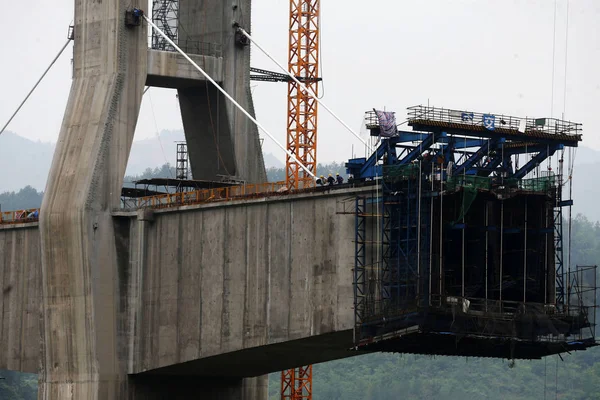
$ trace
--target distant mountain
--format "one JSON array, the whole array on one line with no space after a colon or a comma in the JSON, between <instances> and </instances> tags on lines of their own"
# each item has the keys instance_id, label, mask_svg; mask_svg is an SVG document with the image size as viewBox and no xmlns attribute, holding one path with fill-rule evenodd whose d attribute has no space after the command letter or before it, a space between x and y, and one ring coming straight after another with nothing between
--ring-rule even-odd
<instances>
[{"instance_id":1,"label":"distant mountain","mask_svg":"<svg viewBox=\"0 0 600 400\"><path fill-rule=\"evenodd\" d=\"M40 191L44 190L55 146L55 144L31 141L11 132L5 132L0 138L0 193L18 191L28 185ZM585 214L591 221L600 221L600 208L596 203L600 197L600 151L584 147L577 148L574 171L573 198L575 202L573 209L573 215L580 213ZM157 137L134 141L126 173L131 176L142 175L148 168L153 169L162 167L166 162L175 167L176 153L176 142L185 140L183 131L179 130L170 131L165 130ZM273 154L269 153L264 155L266 168L271 171L270 176L276 180L284 179L283 171L275 171L284 167L284 161ZM325 174L333 171L318 171Z\"/></svg>"},{"instance_id":2,"label":"distant mountain","mask_svg":"<svg viewBox=\"0 0 600 400\"><path fill-rule=\"evenodd\" d=\"M263 155L265 166L267 169L274 168L281 168L285 167L285 162L281 160L277 157L271 153L268 153Z\"/></svg>"},{"instance_id":3,"label":"distant mountain","mask_svg":"<svg viewBox=\"0 0 600 400\"><path fill-rule=\"evenodd\" d=\"M176 166L176 155L177 151L176 142L185 141L185 136L183 130L163 130L158 137L149 138L133 142L132 148L127 167L126 175L140 175L148 168L153 168L160 167L166 163Z\"/></svg>"},{"instance_id":4,"label":"distant mountain","mask_svg":"<svg viewBox=\"0 0 600 400\"><path fill-rule=\"evenodd\" d=\"M0 138L0 193L11 191L16 191L28 185L40 191L44 190L55 147L54 143L35 142L11 132L5 132ZM183 131L165 131L160 133L160 139L156 137L142 140L134 141L127 168L126 175L141 175L148 168L160 167L166 163L176 166L176 147L175 142L185 140Z\"/></svg>"},{"instance_id":5,"label":"distant mountain","mask_svg":"<svg viewBox=\"0 0 600 400\"><path fill-rule=\"evenodd\" d=\"M0 137L0 193L8 191L16 191L29 185L38 190L44 190L49 169L51 164L55 146L54 144L40 142L35 142L17 135L12 132L5 132Z\"/></svg>"}]
</instances>

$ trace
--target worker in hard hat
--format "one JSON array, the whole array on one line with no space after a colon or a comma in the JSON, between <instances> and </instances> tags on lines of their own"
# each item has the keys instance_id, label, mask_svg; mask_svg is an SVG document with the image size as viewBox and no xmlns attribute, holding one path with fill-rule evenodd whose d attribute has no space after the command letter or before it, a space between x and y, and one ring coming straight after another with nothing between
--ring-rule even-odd
<instances>
[{"instance_id":1,"label":"worker in hard hat","mask_svg":"<svg viewBox=\"0 0 600 400\"><path fill-rule=\"evenodd\" d=\"M336 173L336 180L338 185L343 184L344 180L344 178L338 173Z\"/></svg>"},{"instance_id":2,"label":"worker in hard hat","mask_svg":"<svg viewBox=\"0 0 600 400\"><path fill-rule=\"evenodd\" d=\"M316 184L320 186L324 186L326 181L325 180L323 175L322 175L316 180Z\"/></svg>"},{"instance_id":3,"label":"worker in hard hat","mask_svg":"<svg viewBox=\"0 0 600 400\"><path fill-rule=\"evenodd\" d=\"M329 174L328 179L327 177L327 182L329 186L331 186L335 184L335 180L332 175L333 174Z\"/></svg>"}]
</instances>

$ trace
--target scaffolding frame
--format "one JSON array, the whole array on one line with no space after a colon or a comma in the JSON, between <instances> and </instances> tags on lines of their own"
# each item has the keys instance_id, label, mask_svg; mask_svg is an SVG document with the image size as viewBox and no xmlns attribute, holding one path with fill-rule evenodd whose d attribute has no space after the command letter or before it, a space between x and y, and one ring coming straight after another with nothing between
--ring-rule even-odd
<instances>
[{"instance_id":1,"label":"scaffolding frame","mask_svg":"<svg viewBox=\"0 0 600 400\"><path fill-rule=\"evenodd\" d=\"M177 142L177 147L176 170L176 179L183 180L189 180L189 156L186 142Z\"/></svg>"},{"instance_id":2,"label":"scaffolding frame","mask_svg":"<svg viewBox=\"0 0 600 400\"><path fill-rule=\"evenodd\" d=\"M555 176L549 163L547 171L540 171L539 164L566 146L576 146L581 139L580 124L550 119L521 119L504 116L419 107L409 109L409 125L418 132L399 132L396 137L382 138L379 147L369 158L351 159L346 165L355 180L378 180L377 196L369 212L365 197L356 199L354 292L355 300L355 346L364 350L522 358L532 358L595 346L595 306L596 281L582 278L581 268L564 271L562 207L571 206L573 200L563 200L562 156ZM378 136L379 120L367 114L365 122L372 135ZM456 346L448 337L460 338L466 345ZM525 155L525 165L519 165L518 155ZM435 336L440 342L430 342ZM442 340L438 335L449 335Z\"/></svg>"},{"instance_id":3,"label":"scaffolding frame","mask_svg":"<svg viewBox=\"0 0 600 400\"><path fill-rule=\"evenodd\" d=\"M152 22L157 25L160 30L166 34L174 43L178 44L179 34L178 30L179 26L179 0L153 0L152 13ZM175 51L172 45L162 36L154 30L152 32L152 49L166 51Z\"/></svg>"}]
</instances>

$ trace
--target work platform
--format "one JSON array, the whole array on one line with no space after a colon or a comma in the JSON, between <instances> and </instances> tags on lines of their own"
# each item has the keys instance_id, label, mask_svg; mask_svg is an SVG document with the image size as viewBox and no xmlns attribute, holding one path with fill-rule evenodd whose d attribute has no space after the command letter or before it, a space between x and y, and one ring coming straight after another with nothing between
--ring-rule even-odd
<instances>
[{"instance_id":1,"label":"work platform","mask_svg":"<svg viewBox=\"0 0 600 400\"><path fill-rule=\"evenodd\" d=\"M563 254L563 207L572 207L573 199L564 199L565 179L565 148L577 146L582 137L580 124L548 118L526 118L417 106L408 109L408 123L414 132L398 131L393 113L374 110L366 114L365 122L372 135L379 138L379 145L371 157L348 160L347 169L356 181L369 180L377 182L378 189L374 195L357 197L355 209L355 258L354 281L355 317L355 347L364 351L390 351L410 353L531 359L562 352L595 346L596 266L565 266Z\"/></svg>"}]
</instances>

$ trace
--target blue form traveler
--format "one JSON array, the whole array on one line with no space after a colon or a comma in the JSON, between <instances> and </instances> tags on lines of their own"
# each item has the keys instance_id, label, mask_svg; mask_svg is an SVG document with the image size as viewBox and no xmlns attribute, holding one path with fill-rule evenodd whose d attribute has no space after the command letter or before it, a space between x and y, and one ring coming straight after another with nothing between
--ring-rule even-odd
<instances>
[{"instance_id":1,"label":"blue form traveler","mask_svg":"<svg viewBox=\"0 0 600 400\"><path fill-rule=\"evenodd\" d=\"M39 212L38 210L34 210L34 211L30 213L27 215L27 219L37 219L39 216Z\"/></svg>"}]
</instances>

